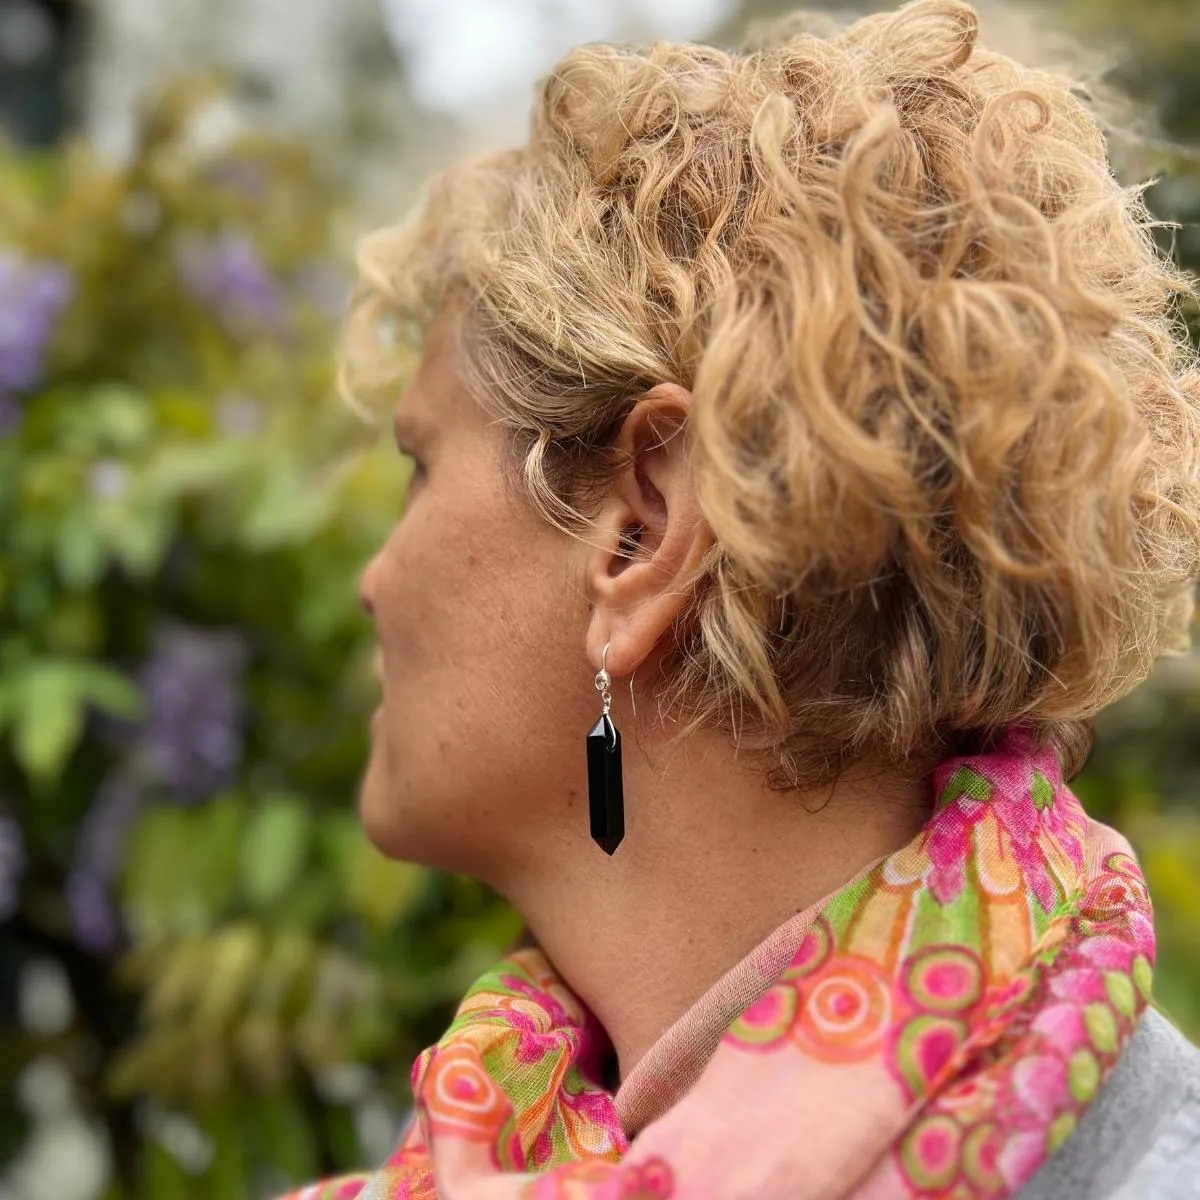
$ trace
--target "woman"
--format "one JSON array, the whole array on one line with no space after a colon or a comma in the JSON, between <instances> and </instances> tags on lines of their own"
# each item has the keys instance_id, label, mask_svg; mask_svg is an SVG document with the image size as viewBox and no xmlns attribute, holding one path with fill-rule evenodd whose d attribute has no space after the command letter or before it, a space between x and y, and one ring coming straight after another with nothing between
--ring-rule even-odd
<instances>
[{"instance_id":1,"label":"woman","mask_svg":"<svg viewBox=\"0 0 1200 1200\"><path fill-rule=\"evenodd\" d=\"M408 223L366 241L345 366L352 391L380 388L400 328L420 337L421 361L394 412L397 446L415 462L408 509L363 576L361 597L378 630L383 691L360 808L369 837L389 855L481 878L527 918L530 938L471 989L447 1035L414 1065L415 1120L378 1173L305 1189L304 1198L1118 1197L1182 1195L1200 1173L1198 1054L1148 1005L1155 938L1144 880L1124 838L1087 818L1066 783L1085 763L1091 719L1185 643L1200 563L1200 381L1174 313L1187 282L1155 249L1140 193L1113 182L1100 131L1071 86L980 48L973 10L953 0L925 0L828 37L789 34L737 56L698 46L586 47L566 56L540 89L528 146L446 172Z\"/></svg>"}]
</instances>

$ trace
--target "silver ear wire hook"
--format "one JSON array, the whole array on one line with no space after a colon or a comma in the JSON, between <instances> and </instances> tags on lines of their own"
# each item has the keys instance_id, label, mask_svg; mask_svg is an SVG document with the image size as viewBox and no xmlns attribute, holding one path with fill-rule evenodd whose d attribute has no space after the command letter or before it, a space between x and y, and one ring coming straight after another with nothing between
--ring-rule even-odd
<instances>
[{"instance_id":1,"label":"silver ear wire hook","mask_svg":"<svg viewBox=\"0 0 1200 1200\"><path fill-rule=\"evenodd\" d=\"M611 683L611 678L606 668L606 661L610 643L606 643L602 651L602 665L596 675L594 684L596 691L600 693L602 702L603 716L609 716L612 704ZM615 749L615 734L610 740L612 744L611 748Z\"/></svg>"}]
</instances>

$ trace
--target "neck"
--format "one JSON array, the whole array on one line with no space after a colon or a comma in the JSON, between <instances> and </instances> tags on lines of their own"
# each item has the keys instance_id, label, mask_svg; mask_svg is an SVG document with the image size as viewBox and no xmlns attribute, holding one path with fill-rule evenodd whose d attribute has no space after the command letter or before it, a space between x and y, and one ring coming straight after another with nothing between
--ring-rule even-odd
<instances>
[{"instance_id":1,"label":"neck","mask_svg":"<svg viewBox=\"0 0 1200 1200\"><path fill-rule=\"evenodd\" d=\"M622 1080L665 1030L714 983L779 925L840 887L864 867L910 842L930 815L928 770L856 770L828 787L809 793L776 793L716 735L690 738L685 752L667 761L625 746L626 838L611 860L587 836L586 793L572 800L565 818L522 876L496 882L527 920L532 935L570 987L601 1021L615 1047Z\"/></svg>"}]
</instances>

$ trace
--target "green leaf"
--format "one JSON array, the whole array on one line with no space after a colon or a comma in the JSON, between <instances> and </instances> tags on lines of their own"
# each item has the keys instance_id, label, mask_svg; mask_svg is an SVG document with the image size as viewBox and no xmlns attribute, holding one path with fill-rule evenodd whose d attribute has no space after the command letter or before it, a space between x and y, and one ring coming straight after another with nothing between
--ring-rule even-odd
<instances>
[{"instance_id":1,"label":"green leaf","mask_svg":"<svg viewBox=\"0 0 1200 1200\"><path fill-rule=\"evenodd\" d=\"M0 728L11 722L13 751L18 762L34 782L43 787L56 780L82 736L87 706L112 715L130 719L140 714L141 694L132 683L110 668L86 660L37 659L0 683Z\"/></svg>"},{"instance_id":2,"label":"green leaf","mask_svg":"<svg viewBox=\"0 0 1200 1200\"><path fill-rule=\"evenodd\" d=\"M365 836L361 825L354 815L345 811L335 811L322 815L318 828L318 840L323 869L340 881L344 880L353 867L353 862L361 847Z\"/></svg>"},{"instance_id":3,"label":"green leaf","mask_svg":"<svg viewBox=\"0 0 1200 1200\"><path fill-rule=\"evenodd\" d=\"M274 908L275 916L279 924L304 929L320 929L339 911L341 898L336 878L325 872L317 870L305 873L298 879Z\"/></svg>"},{"instance_id":4,"label":"green leaf","mask_svg":"<svg viewBox=\"0 0 1200 1200\"><path fill-rule=\"evenodd\" d=\"M127 844L122 881L123 906L135 935L146 940L155 941L172 934L198 933L204 922L192 918L198 907L193 896L192 870L193 826L191 814L179 809L161 806L147 809L136 825Z\"/></svg>"},{"instance_id":5,"label":"green leaf","mask_svg":"<svg viewBox=\"0 0 1200 1200\"><path fill-rule=\"evenodd\" d=\"M108 445L115 449L129 449L143 444L152 432L154 421L149 402L146 397L119 383L108 383L94 389L82 402L81 406L91 419L92 424Z\"/></svg>"},{"instance_id":6,"label":"green leaf","mask_svg":"<svg viewBox=\"0 0 1200 1200\"><path fill-rule=\"evenodd\" d=\"M410 864L397 862L387 858L363 837L356 853L351 860L344 884L347 902L353 912L380 928L394 923L423 890L427 877L424 870Z\"/></svg>"},{"instance_id":7,"label":"green leaf","mask_svg":"<svg viewBox=\"0 0 1200 1200\"><path fill-rule=\"evenodd\" d=\"M109 666L94 662L79 662L71 665L71 672L83 696L94 708L109 715L133 721L142 715L144 707L143 696L138 686L119 672Z\"/></svg>"},{"instance_id":8,"label":"green leaf","mask_svg":"<svg viewBox=\"0 0 1200 1200\"><path fill-rule=\"evenodd\" d=\"M258 1139L263 1147L265 1160L286 1175L291 1182L299 1184L312 1179L318 1174L319 1166L316 1157L314 1132L300 1105L288 1095L263 1098L251 1108L251 1115L257 1127Z\"/></svg>"},{"instance_id":9,"label":"green leaf","mask_svg":"<svg viewBox=\"0 0 1200 1200\"><path fill-rule=\"evenodd\" d=\"M282 898L297 878L307 855L312 827L311 818L302 803L291 797L279 796L268 801L250 816L242 841L241 868L242 889L249 902L257 907L267 907Z\"/></svg>"},{"instance_id":10,"label":"green leaf","mask_svg":"<svg viewBox=\"0 0 1200 1200\"><path fill-rule=\"evenodd\" d=\"M238 530L241 543L248 549L260 551L291 543L302 542L313 536L330 517L336 498L336 489L330 486L301 478L294 470L279 468L272 473Z\"/></svg>"},{"instance_id":11,"label":"green leaf","mask_svg":"<svg viewBox=\"0 0 1200 1200\"><path fill-rule=\"evenodd\" d=\"M157 1142L149 1141L144 1144L141 1157L140 1171L141 1181L140 1194L148 1200L188 1200L191 1194L189 1178L177 1159Z\"/></svg>"},{"instance_id":12,"label":"green leaf","mask_svg":"<svg viewBox=\"0 0 1200 1200\"><path fill-rule=\"evenodd\" d=\"M43 785L56 779L82 734L86 705L111 714L129 718L137 714L141 697L136 687L112 669L87 660L44 659L31 661L0 682L0 728L9 721L13 728L13 751L19 764L35 782Z\"/></svg>"},{"instance_id":13,"label":"green leaf","mask_svg":"<svg viewBox=\"0 0 1200 1200\"><path fill-rule=\"evenodd\" d=\"M160 565L172 538L177 518L174 506L140 494L126 502L107 506L100 511L102 528L111 552L134 578L145 578L151 575Z\"/></svg>"},{"instance_id":14,"label":"green leaf","mask_svg":"<svg viewBox=\"0 0 1200 1200\"><path fill-rule=\"evenodd\" d=\"M68 676L52 671L34 673L24 686L22 705L14 720L13 751L19 764L36 783L45 785L57 778L82 734L85 712L81 695Z\"/></svg>"},{"instance_id":15,"label":"green leaf","mask_svg":"<svg viewBox=\"0 0 1200 1200\"><path fill-rule=\"evenodd\" d=\"M205 1180L205 1190L210 1196L237 1198L249 1195L249 1184L247 1173L245 1138L246 1134L244 1123L233 1110L235 1102L231 1097L213 1106L204 1122L204 1127L214 1147L214 1156Z\"/></svg>"},{"instance_id":16,"label":"green leaf","mask_svg":"<svg viewBox=\"0 0 1200 1200\"><path fill-rule=\"evenodd\" d=\"M140 481L147 491L147 499L162 503L193 493L213 490L227 485L240 471L248 453L247 448L238 442L215 440L168 446L154 458L142 475Z\"/></svg>"},{"instance_id":17,"label":"green leaf","mask_svg":"<svg viewBox=\"0 0 1200 1200\"><path fill-rule=\"evenodd\" d=\"M108 554L105 540L97 529L86 511L79 510L67 513L61 520L54 549L55 561L61 579L68 588L81 589L92 586L100 579L108 562Z\"/></svg>"},{"instance_id":18,"label":"green leaf","mask_svg":"<svg viewBox=\"0 0 1200 1200\"><path fill-rule=\"evenodd\" d=\"M195 814L196 821L194 854L196 889L206 926L214 924L223 916L235 897L238 885L244 809L236 796L226 795L211 800Z\"/></svg>"}]
</instances>

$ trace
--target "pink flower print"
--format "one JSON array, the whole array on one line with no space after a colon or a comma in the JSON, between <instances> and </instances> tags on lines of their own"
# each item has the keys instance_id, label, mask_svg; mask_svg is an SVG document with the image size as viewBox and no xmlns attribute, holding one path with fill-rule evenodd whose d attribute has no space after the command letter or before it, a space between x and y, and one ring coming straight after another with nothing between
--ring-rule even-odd
<instances>
[{"instance_id":1,"label":"pink flower print","mask_svg":"<svg viewBox=\"0 0 1200 1200\"><path fill-rule=\"evenodd\" d=\"M542 1061L546 1054L558 1051L571 1034L561 1031L547 1033L543 1031L542 1025L526 1012L514 1008L506 1013L506 1021L517 1036L515 1053L518 1062L523 1065L533 1065Z\"/></svg>"},{"instance_id":2,"label":"pink flower print","mask_svg":"<svg viewBox=\"0 0 1200 1200\"><path fill-rule=\"evenodd\" d=\"M995 1109L1002 1085L993 1072L981 1071L975 1074L963 1076L951 1083L936 1099L939 1107L953 1114L983 1114Z\"/></svg>"},{"instance_id":3,"label":"pink flower print","mask_svg":"<svg viewBox=\"0 0 1200 1200\"><path fill-rule=\"evenodd\" d=\"M1044 1008L1035 1018L1032 1025L1033 1030L1058 1051L1067 1056L1079 1048L1091 1045L1082 1010L1076 1003L1065 1001Z\"/></svg>"},{"instance_id":4,"label":"pink flower print","mask_svg":"<svg viewBox=\"0 0 1200 1200\"><path fill-rule=\"evenodd\" d=\"M985 805L963 797L949 805L936 815L926 831L925 848L931 862L928 883L935 900L944 905L951 903L961 892L965 882L964 869L970 847L971 831L985 810Z\"/></svg>"},{"instance_id":5,"label":"pink flower print","mask_svg":"<svg viewBox=\"0 0 1200 1200\"><path fill-rule=\"evenodd\" d=\"M613 1147L622 1153L628 1149L628 1140L620 1121L612 1098L605 1092L598 1090L586 1090L576 1094L564 1093L562 1097L563 1108L569 1111L577 1121L576 1128L581 1131L590 1130L588 1137L606 1152Z\"/></svg>"},{"instance_id":6,"label":"pink flower print","mask_svg":"<svg viewBox=\"0 0 1200 1200\"><path fill-rule=\"evenodd\" d=\"M1045 844L1056 844L1077 870L1083 870L1082 835L1085 825L1078 801L1063 787L1056 757L1049 749L1032 754L1030 730L1014 729L1006 735L1002 750L986 759L986 771L978 758L965 757L942 765L934 781L940 804L925 832L924 847L932 864L927 883L937 902L947 905L961 893L973 826L986 815L991 813L1007 835L1011 853L1045 912L1056 908L1063 887L1052 874Z\"/></svg>"},{"instance_id":7,"label":"pink flower print","mask_svg":"<svg viewBox=\"0 0 1200 1200\"><path fill-rule=\"evenodd\" d=\"M1098 924L1124 920L1130 912L1147 911L1150 905L1148 892L1144 884L1121 873L1110 871L1099 876L1088 885L1080 909L1080 915Z\"/></svg>"},{"instance_id":8,"label":"pink flower print","mask_svg":"<svg viewBox=\"0 0 1200 1200\"><path fill-rule=\"evenodd\" d=\"M1156 961L1156 937L1152 918L1149 912L1133 912L1128 915L1127 923L1130 933L1132 942L1136 952L1142 955L1152 964Z\"/></svg>"},{"instance_id":9,"label":"pink flower print","mask_svg":"<svg viewBox=\"0 0 1200 1200\"><path fill-rule=\"evenodd\" d=\"M1080 965L1051 972L1049 983L1052 994L1058 999L1072 1001L1078 1005L1082 1005L1105 999L1105 989L1102 973L1094 967Z\"/></svg>"},{"instance_id":10,"label":"pink flower print","mask_svg":"<svg viewBox=\"0 0 1200 1200\"><path fill-rule=\"evenodd\" d=\"M314 1186L311 1190L307 1189L299 1194L298 1200L320 1200L357 1200L362 1194L370 1179L369 1175L335 1181L328 1190L319 1190Z\"/></svg>"},{"instance_id":11,"label":"pink flower print","mask_svg":"<svg viewBox=\"0 0 1200 1200\"><path fill-rule=\"evenodd\" d=\"M775 985L746 1009L731 1025L725 1035L725 1040L750 1051L772 1051L787 1037L795 1018L798 1006L798 994L794 984L787 982Z\"/></svg>"},{"instance_id":12,"label":"pink flower print","mask_svg":"<svg viewBox=\"0 0 1200 1200\"><path fill-rule=\"evenodd\" d=\"M1097 968L1108 971L1114 970L1126 973L1130 971L1134 950L1126 939L1109 934L1096 934L1082 940L1078 949L1078 956Z\"/></svg>"},{"instance_id":13,"label":"pink flower print","mask_svg":"<svg viewBox=\"0 0 1200 1200\"><path fill-rule=\"evenodd\" d=\"M529 1157L529 1164L536 1170L544 1169L549 1161L552 1153L552 1140L548 1130L544 1129L536 1136Z\"/></svg>"},{"instance_id":14,"label":"pink flower print","mask_svg":"<svg viewBox=\"0 0 1200 1200\"><path fill-rule=\"evenodd\" d=\"M556 1027L577 1025L559 1001L549 992L538 988L516 974L500 976L501 985L525 997L545 1013L549 1027Z\"/></svg>"},{"instance_id":15,"label":"pink flower print","mask_svg":"<svg viewBox=\"0 0 1200 1200\"><path fill-rule=\"evenodd\" d=\"M1064 1061L1055 1054L1041 1054L1019 1060L1013 1069L1012 1082L1017 1097L1043 1124L1049 1124L1056 1114L1067 1105L1069 1097L1067 1071Z\"/></svg>"},{"instance_id":16,"label":"pink flower print","mask_svg":"<svg viewBox=\"0 0 1200 1200\"><path fill-rule=\"evenodd\" d=\"M1021 1187L1034 1175L1045 1159L1045 1134L1042 1129L1013 1133L999 1153L999 1168L1009 1195Z\"/></svg>"},{"instance_id":17,"label":"pink flower print","mask_svg":"<svg viewBox=\"0 0 1200 1200\"><path fill-rule=\"evenodd\" d=\"M1022 970L1001 985L989 989L987 996L989 1018L1004 1016L1012 1007L1030 1002L1039 985L1038 977L1027 970Z\"/></svg>"},{"instance_id":18,"label":"pink flower print","mask_svg":"<svg viewBox=\"0 0 1200 1200\"><path fill-rule=\"evenodd\" d=\"M652 1158L644 1163L615 1165L609 1163L584 1161L566 1164L541 1176L531 1184L529 1194L531 1200L669 1200L675 1190L673 1171L662 1158Z\"/></svg>"},{"instance_id":19,"label":"pink flower print","mask_svg":"<svg viewBox=\"0 0 1200 1200\"><path fill-rule=\"evenodd\" d=\"M1010 799L996 801L993 807L996 818L1008 835L1011 851L1034 894L1044 911L1051 912L1057 907L1064 886L1053 876L1044 846L1047 842L1061 847L1077 871L1083 868L1083 851L1077 819L1078 801L1064 788L1055 793L1050 782L1042 772L1034 770L1028 787L1024 792Z\"/></svg>"}]
</instances>

